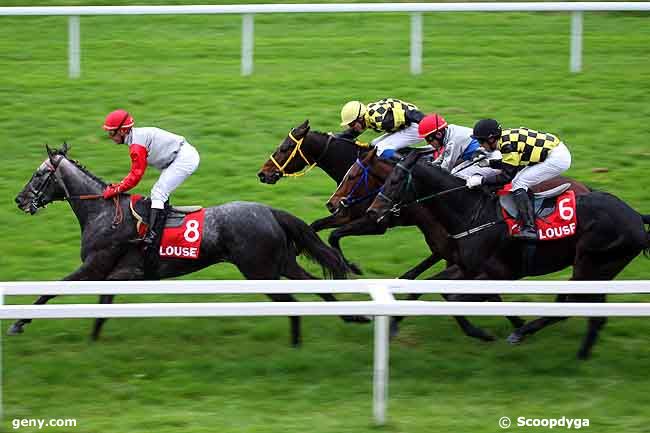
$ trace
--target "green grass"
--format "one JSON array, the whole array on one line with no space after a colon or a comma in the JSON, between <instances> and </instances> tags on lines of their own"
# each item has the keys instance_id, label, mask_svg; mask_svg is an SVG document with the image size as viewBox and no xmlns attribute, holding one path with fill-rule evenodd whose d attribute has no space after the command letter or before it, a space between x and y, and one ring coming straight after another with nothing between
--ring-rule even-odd
<instances>
[{"instance_id":1,"label":"green grass","mask_svg":"<svg viewBox=\"0 0 650 433\"><path fill-rule=\"evenodd\" d=\"M21 214L12 200L45 156L43 144L72 143L71 156L108 181L118 181L129 169L126 148L113 146L100 129L105 113L120 106L132 111L139 125L156 125L184 135L201 151L201 168L174 194L174 203L211 205L239 199L265 202L311 221L326 214L324 204L335 185L320 171L273 186L259 184L255 173L290 128L309 118L315 130L337 130L339 107L349 99L373 100L392 95L414 103L425 111L440 111L452 123L470 126L479 118L490 115L511 126L527 126L559 134L572 150L573 162L569 175L617 195L642 212L649 213L647 122L650 115L650 28L647 15L585 14L583 74L568 74L569 14L425 14L424 74L409 76L409 14L347 14L259 15L255 17L255 73L249 77L239 76L241 16L81 17L82 77L78 80L67 79L67 17L0 17L0 118L4 166L0 173L0 217L4 223L0 280L57 280L79 266L79 229L66 203L55 204L34 218ZM304 348L289 349L286 318L171 319L109 320L102 343L88 343L89 320L39 321L27 327L25 336L3 339L4 428L10 431L13 418L77 418L79 432L427 432L495 432L500 416L590 418L592 432L645 432L646 424L650 324L642 319L610 319L590 363L578 363L573 357L584 332L585 319L575 319L545 330L517 348L502 341L511 330L502 318L475 318L500 339L485 345L462 336L451 318L420 317L406 321L401 336L392 344L389 425L377 430L371 423L372 327L343 325L335 318L304 318ZM382 237L350 238L342 242L347 254L364 268L366 277L396 277L428 254L421 235L413 228L399 228ZM242 278L232 265L218 265L191 276L204 279ZM650 279L647 259L637 258L619 278ZM118 302L224 299L217 297L139 297L118 297ZM151 169L135 191L147 194L158 173ZM85 4L81 1L39 2L33 4ZM592 173L593 167L608 167L608 173ZM568 270L547 278L566 279ZM507 300L526 300L527 296L509 296ZM129 4L99 1L91 4Z\"/></svg>"}]
</instances>

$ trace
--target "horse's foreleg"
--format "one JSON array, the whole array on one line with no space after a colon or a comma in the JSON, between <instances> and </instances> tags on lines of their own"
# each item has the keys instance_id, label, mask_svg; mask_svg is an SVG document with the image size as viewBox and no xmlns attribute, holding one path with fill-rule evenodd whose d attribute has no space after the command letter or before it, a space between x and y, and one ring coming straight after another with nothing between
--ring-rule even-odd
<instances>
[{"instance_id":1,"label":"horse's foreleg","mask_svg":"<svg viewBox=\"0 0 650 433\"><path fill-rule=\"evenodd\" d=\"M567 317L540 317L540 318L530 321L521 326L508 336L507 341L512 344L517 344L523 341L526 336L531 335L546 327L567 319ZM564 302L568 299L566 294L556 295L556 302Z\"/></svg>"},{"instance_id":2,"label":"horse's foreleg","mask_svg":"<svg viewBox=\"0 0 650 433\"><path fill-rule=\"evenodd\" d=\"M316 232L326 229L338 227L347 223L350 220L342 220L338 215L334 214L314 221L310 226Z\"/></svg>"},{"instance_id":3,"label":"horse's foreleg","mask_svg":"<svg viewBox=\"0 0 650 433\"><path fill-rule=\"evenodd\" d=\"M132 249L120 258L117 262L114 268L105 279L107 281L117 281L140 280L144 279L144 274L142 264L142 257L140 252L136 249ZM91 338L94 342L98 340L103 326L108 318L96 318L93 327ZM100 295L99 300L100 304L109 304L113 303L115 295Z\"/></svg>"},{"instance_id":4,"label":"horse's foreleg","mask_svg":"<svg viewBox=\"0 0 650 433\"><path fill-rule=\"evenodd\" d=\"M16 335L20 334L24 332L24 326L27 324L32 322L32 319L19 319L12 324L7 331L7 335ZM34 303L34 305L41 305L46 303L51 299L56 297L56 295L43 295L38 298Z\"/></svg>"},{"instance_id":5,"label":"horse's foreleg","mask_svg":"<svg viewBox=\"0 0 650 433\"><path fill-rule=\"evenodd\" d=\"M86 280L95 279L97 272L92 266L93 260L86 260L79 268L62 279L65 281ZM23 333L25 325L32 322L32 319L19 319L11 325L7 332L8 335L17 335ZM41 305L56 297L56 295L42 295L34 303L34 305ZM102 277L97 279L103 279Z\"/></svg>"},{"instance_id":6,"label":"horse's foreleg","mask_svg":"<svg viewBox=\"0 0 650 433\"><path fill-rule=\"evenodd\" d=\"M328 239L329 244L334 248L339 251L348 265L356 275L361 275L362 273L361 269L356 265L348 260L345 256L340 246L340 242L343 237L351 236L372 235L380 235L385 233L388 227L378 224L370 218L364 216L341 227L331 233Z\"/></svg>"},{"instance_id":7,"label":"horse's foreleg","mask_svg":"<svg viewBox=\"0 0 650 433\"><path fill-rule=\"evenodd\" d=\"M425 271L430 268L438 262L442 258L436 254L432 254L417 265L399 277L400 279L404 279L413 280L415 279Z\"/></svg>"}]
</instances>

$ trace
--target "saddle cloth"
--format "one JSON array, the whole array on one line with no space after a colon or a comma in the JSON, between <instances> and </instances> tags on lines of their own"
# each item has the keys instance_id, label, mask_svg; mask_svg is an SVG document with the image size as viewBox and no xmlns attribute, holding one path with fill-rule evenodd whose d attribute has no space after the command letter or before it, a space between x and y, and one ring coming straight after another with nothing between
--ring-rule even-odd
<instances>
[{"instance_id":1,"label":"saddle cloth","mask_svg":"<svg viewBox=\"0 0 650 433\"><path fill-rule=\"evenodd\" d=\"M539 241L555 240L574 235L577 227L576 206L575 192L568 190L570 184L566 183L550 190L533 194L533 205L536 217L536 226L538 233ZM499 211L508 226L510 235L519 233L518 211L510 194L511 183L498 192L499 198Z\"/></svg>"},{"instance_id":2,"label":"saddle cloth","mask_svg":"<svg viewBox=\"0 0 650 433\"><path fill-rule=\"evenodd\" d=\"M183 207L170 207L160 243L159 253L161 258L199 259L200 253L200 245L202 240L205 209L200 206L187 206ZM144 236L148 227L145 221L149 221L150 207L150 199L137 195L132 195L130 203L131 212L137 222L136 227L139 235Z\"/></svg>"}]
</instances>

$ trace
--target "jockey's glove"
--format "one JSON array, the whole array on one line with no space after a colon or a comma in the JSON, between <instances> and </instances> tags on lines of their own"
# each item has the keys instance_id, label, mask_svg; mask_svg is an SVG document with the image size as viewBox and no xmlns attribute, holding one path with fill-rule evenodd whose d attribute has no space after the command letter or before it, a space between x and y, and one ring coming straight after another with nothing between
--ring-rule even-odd
<instances>
[{"instance_id":1,"label":"jockey's glove","mask_svg":"<svg viewBox=\"0 0 650 433\"><path fill-rule=\"evenodd\" d=\"M466 186L471 189L482 185L483 181L483 176L476 174L474 174L468 178L466 182Z\"/></svg>"},{"instance_id":2,"label":"jockey's glove","mask_svg":"<svg viewBox=\"0 0 650 433\"><path fill-rule=\"evenodd\" d=\"M106 188L102 194L104 199L109 199L119 194L120 192L120 186L115 184L111 184L106 187Z\"/></svg>"}]
</instances>

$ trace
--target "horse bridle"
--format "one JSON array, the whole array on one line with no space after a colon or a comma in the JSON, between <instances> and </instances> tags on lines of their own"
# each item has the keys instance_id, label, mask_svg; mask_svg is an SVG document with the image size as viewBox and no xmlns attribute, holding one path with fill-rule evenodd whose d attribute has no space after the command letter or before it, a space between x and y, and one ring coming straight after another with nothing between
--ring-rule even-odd
<instances>
[{"instance_id":1,"label":"horse bridle","mask_svg":"<svg viewBox=\"0 0 650 433\"><path fill-rule=\"evenodd\" d=\"M274 164L281 174L282 176L291 177L298 177L303 176L317 165L321 158L327 153L332 137L330 136L327 141L325 148L321 154L311 164L310 162L303 152L301 147L304 139L304 137L298 140L293 135L293 130L291 130L287 136L294 142L295 146L292 152L282 166L276 160L271 154L270 159ZM285 171L286 167L290 164L298 153L308 167L299 172L293 173L289 173Z\"/></svg>"},{"instance_id":2,"label":"horse bridle","mask_svg":"<svg viewBox=\"0 0 650 433\"><path fill-rule=\"evenodd\" d=\"M417 189L415 187L412 181L412 172L413 168L407 168L400 162L394 167L405 171L408 175L407 181L405 185L403 185L400 191L400 196L402 195L401 192L409 188L412 189L416 198L412 201L405 203L399 201L397 202L383 193L383 190L379 192L378 196L384 201L388 203L391 207L388 212L385 213L377 220L380 221L390 213L399 216L401 209L410 206L414 204L418 204L425 201L442 196L455 191L466 189L467 185L463 185L422 197L418 197Z\"/></svg>"},{"instance_id":3,"label":"horse bridle","mask_svg":"<svg viewBox=\"0 0 650 433\"><path fill-rule=\"evenodd\" d=\"M346 208L357 203L359 203L378 194L381 194L383 190L383 181L380 187L374 190L367 192L364 196L355 198L352 196L355 192L362 184L368 189L368 185L369 175L381 180L383 180L378 175L370 171L370 165L365 165L358 157L354 164L360 166L362 170L361 175L346 197L339 202L342 207Z\"/></svg>"},{"instance_id":4,"label":"horse bridle","mask_svg":"<svg viewBox=\"0 0 650 433\"><path fill-rule=\"evenodd\" d=\"M89 200L103 198L103 194L71 195L65 183L57 174L61 160L61 158L55 167L50 159L45 161L45 167L48 171L47 178L43 180L37 189L30 185L30 191L33 195L30 205L31 207L38 208L44 206L42 198L52 179L54 179L62 188L64 192L64 200L68 201L76 199L81 200ZM112 224L113 229L123 222L123 211L119 203L119 196L114 196L113 199L115 206L115 215Z\"/></svg>"}]
</instances>

